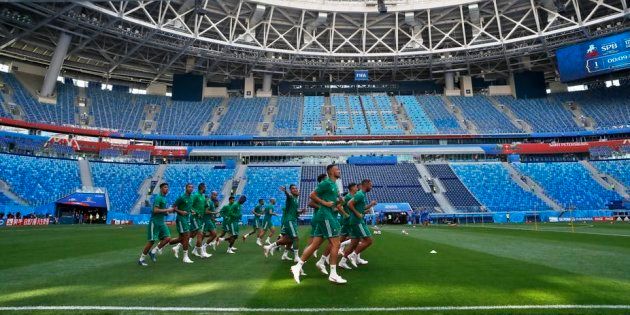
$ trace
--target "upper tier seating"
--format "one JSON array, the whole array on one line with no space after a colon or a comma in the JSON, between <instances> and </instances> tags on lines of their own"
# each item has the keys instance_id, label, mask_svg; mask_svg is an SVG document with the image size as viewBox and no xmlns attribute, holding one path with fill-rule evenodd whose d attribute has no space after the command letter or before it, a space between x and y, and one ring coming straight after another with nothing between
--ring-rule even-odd
<instances>
[{"instance_id":1,"label":"upper tier seating","mask_svg":"<svg viewBox=\"0 0 630 315\"><path fill-rule=\"evenodd\" d=\"M474 123L477 127L479 133L484 134L520 133L522 132L502 113L498 111L486 97L482 96L465 97L463 96L448 97L453 104L461 108L463 116Z\"/></svg>"},{"instance_id":2,"label":"upper tier seating","mask_svg":"<svg viewBox=\"0 0 630 315\"><path fill-rule=\"evenodd\" d=\"M561 103L551 98L525 99L516 99L511 96L498 96L497 101L501 104L505 105L513 111L515 115L529 123L535 132L554 132L577 131L583 130L583 128L577 126L572 117L571 113L566 110Z\"/></svg>"},{"instance_id":3,"label":"upper tier seating","mask_svg":"<svg viewBox=\"0 0 630 315\"><path fill-rule=\"evenodd\" d=\"M276 198L275 212L281 213L286 201L286 197L284 193L278 189L281 185L289 189L289 185L294 184L299 186L300 182L300 167L265 167L249 166L246 172L246 184L242 193L247 196L247 200L243 207L243 214L250 214L253 209L258 203L258 199L265 199L265 204L269 204L269 198Z\"/></svg>"},{"instance_id":4,"label":"upper tier seating","mask_svg":"<svg viewBox=\"0 0 630 315\"><path fill-rule=\"evenodd\" d=\"M111 163L91 162L90 164L94 185L98 187L105 187L109 196L110 211L127 213L131 210L138 198L138 190L144 181L152 176L156 169L156 165L142 164L133 164Z\"/></svg>"},{"instance_id":5,"label":"upper tier seating","mask_svg":"<svg viewBox=\"0 0 630 315\"><path fill-rule=\"evenodd\" d=\"M58 159L4 154L0 154L0 179L9 184L11 190L17 195L24 199L32 205L39 205L53 202L64 195L73 192L74 189L81 187L78 165L75 160Z\"/></svg>"},{"instance_id":6,"label":"upper tier seating","mask_svg":"<svg viewBox=\"0 0 630 315\"><path fill-rule=\"evenodd\" d=\"M397 120L396 115L393 110L390 97L386 95L375 95L374 98L377 107L383 122L383 130L379 132L383 134L404 134L403 130L401 130ZM372 134L375 134L372 128Z\"/></svg>"},{"instance_id":7,"label":"upper tier seating","mask_svg":"<svg viewBox=\"0 0 630 315\"><path fill-rule=\"evenodd\" d=\"M418 96L417 98L420 104L424 106L428 115L432 121L439 134L464 134L467 132L462 129L453 115L446 109L444 100L441 96L429 95L424 96Z\"/></svg>"},{"instance_id":8,"label":"upper tier seating","mask_svg":"<svg viewBox=\"0 0 630 315\"><path fill-rule=\"evenodd\" d=\"M307 207L309 200L309 194L316 188L317 184L317 176L326 173L326 166L302 166L301 169L300 194L300 208L306 209L306 214L311 214L314 209Z\"/></svg>"},{"instance_id":9,"label":"upper tier seating","mask_svg":"<svg viewBox=\"0 0 630 315\"><path fill-rule=\"evenodd\" d=\"M630 91L626 85L621 87L614 87L603 89L596 89L587 91L553 94L549 96L555 98L562 102L566 102L570 101L578 104L581 108L584 114L592 118L595 122L597 129L609 129L623 127L630 127Z\"/></svg>"},{"instance_id":10,"label":"upper tier seating","mask_svg":"<svg viewBox=\"0 0 630 315\"><path fill-rule=\"evenodd\" d=\"M335 115L337 122L336 134L341 135L364 135L368 134L368 131L359 96L350 96L348 97L339 95L331 96L331 103L335 110Z\"/></svg>"},{"instance_id":11,"label":"upper tier seating","mask_svg":"<svg viewBox=\"0 0 630 315\"><path fill-rule=\"evenodd\" d=\"M230 98L227 111L220 120L218 129L213 133L220 135L253 135L257 134L258 125L263 122L263 112L269 101L269 98Z\"/></svg>"},{"instance_id":12,"label":"upper tier seating","mask_svg":"<svg viewBox=\"0 0 630 315\"><path fill-rule=\"evenodd\" d=\"M427 114L424 109L420 104L417 98L413 96L396 96L397 101L400 103L405 110L410 120L414 125L413 134L435 134L436 130L435 126Z\"/></svg>"},{"instance_id":13,"label":"upper tier seating","mask_svg":"<svg viewBox=\"0 0 630 315\"><path fill-rule=\"evenodd\" d=\"M619 200L620 196L615 192L605 189L601 186L591 177L589 172L579 162L561 162L557 163L515 163L514 165L525 175L531 178L544 188L545 192L565 209L574 208L578 210L595 210L604 209L606 204L612 200Z\"/></svg>"},{"instance_id":14,"label":"upper tier seating","mask_svg":"<svg viewBox=\"0 0 630 315\"><path fill-rule=\"evenodd\" d=\"M138 106L131 101L132 94L126 92L102 90L99 84L90 84L87 90L87 95L89 99L89 112L94 118L94 124L96 127L120 130L120 131L135 132L139 131L139 124L143 117L144 104Z\"/></svg>"},{"instance_id":15,"label":"upper tier seating","mask_svg":"<svg viewBox=\"0 0 630 315\"><path fill-rule=\"evenodd\" d=\"M303 99L299 97L284 97L282 96L278 98L277 106L278 108L277 114L274 119L274 126L271 135L274 136L294 136L298 134L299 122L303 105Z\"/></svg>"},{"instance_id":16,"label":"upper tier seating","mask_svg":"<svg viewBox=\"0 0 630 315\"><path fill-rule=\"evenodd\" d=\"M168 207L181 195L185 192L185 184L191 183L197 192L198 184L202 182L206 184L206 194L210 194L213 190L219 192L219 198L224 198L221 193L224 185L227 180L231 179L234 174L234 169L226 169L221 166L209 164L170 164L166 169L164 175L164 181L168 183L170 188L170 192L167 196Z\"/></svg>"},{"instance_id":17,"label":"upper tier seating","mask_svg":"<svg viewBox=\"0 0 630 315\"><path fill-rule=\"evenodd\" d=\"M33 96L20 82L12 73L1 73L3 80L13 91L13 98L16 104L20 105L24 111L26 121L39 122L58 125L67 124L75 124L74 116L75 112L74 106L74 102L76 95L76 87L70 82L65 84L57 82L57 94L58 100L57 104L46 104L38 102Z\"/></svg>"},{"instance_id":18,"label":"upper tier seating","mask_svg":"<svg viewBox=\"0 0 630 315\"><path fill-rule=\"evenodd\" d=\"M630 189L630 160L610 160L608 161L594 161L590 163L600 171L605 174L609 175L613 177L626 186L627 189Z\"/></svg>"},{"instance_id":19,"label":"upper tier seating","mask_svg":"<svg viewBox=\"0 0 630 315\"><path fill-rule=\"evenodd\" d=\"M450 202L452 206L461 211L467 212L474 211L478 211L479 203L470 192L462 183L448 164L428 164L427 169L434 178L438 178L442 183L447 192L443 193Z\"/></svg>"},{"instance_id":20,"label":"upper tier seating","mask_svg":"<svg viewBox=\"0 0 630 315\"><path fill-rule=\"evenodd\" d=\"M200 134L204 124L211 119L213 110L221 103L222 98L209 98L199 102L177 101L172 101L172 105L166 105L162 106L156 118L157 124L156 132L162 134L172 134L191 135Z\"/></svg>"},{"instance_id":21,"label":"upper tier seating","mask_svg":"<svg viewBox=\"0 0 630 315\"><path fill-rule=\"evenodd\" d=\"M512 180L509 173L501 163L450 163L451 167L465 186L475 195L477 199L491 211L537 211L550 209L551 208L530 191L526 191Z\"/></svg>"},{"instance_id":22,"label":"upper tier seating","mask_svg":"<svg viewBox=\"0 0 630 315\"><path fill-rule=\"evenodd\" d=\"M326 99L322 96L306 96L304 98L303 115L301 125L301 135L321 135L325 134L325 128L321 125L322 115L322 109Z\"/></svg>"},{"instance_id":23,"label":"upper tier seating","mask_svg":"<svg viewBox=\"0 0 630 315\"><path fill-rule=\"evenodd\" d=\"M389 104L389 100L387 96L380 96L380 98L376 99L376 104L373 97L368 95L359 96L360 98L370 130L370 134L379 135L383 135L402 134L402 130L399 129L395 116L391 110L391 105Z\"/></svg>"}]
</instances>

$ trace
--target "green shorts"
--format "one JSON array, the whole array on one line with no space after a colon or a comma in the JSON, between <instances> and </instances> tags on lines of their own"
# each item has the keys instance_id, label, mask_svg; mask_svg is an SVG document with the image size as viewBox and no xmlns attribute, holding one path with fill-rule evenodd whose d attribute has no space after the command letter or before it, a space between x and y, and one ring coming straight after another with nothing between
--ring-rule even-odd
<instances>
[{"instance_id":1,"label":"green shorts","mask_svg":"<svg viewBox=\"0 0 630 315\"><path fill-rule=\"evenodd\" d=\"M351 229L349 224L347 223L342 223L344 224L340 224L340 236L350 236L351 234Z\"/></svg>"},{"instance_id":2,"label":"green shorts","mask_svg":"<svg viewBox=\"0 0 630 315\"><path fill-rule=\"evenodd\" d=\"M298 226L297 221L290 220L292 221L287 221L282 224L281 230L280 234L288 236L293 239L298 237Z\"/></svg>"},{"instance_id":3,"label":"green shorts","mask_svg":"<svg viewBox=\"0 0 630 315\"><path fill-rule=\"evenodd\" d=\"M215 231L216 230L216 226L214 222L212 221L207 221L204 223L203 230L205 232Z\"/></svg>"},{"instance_id":4,"label":"green shorts","mask_svg":"<svg viewBox=\"0 0 630 315\"><path fill-rule=\"evenodd\" d=\"M195 216L191 216L190 221L190 231L198 231L202 229L203 227L203 219L199 218L198 218Z\"/></svg>"},{"instance_id":5,"label":"green shorts","mask_svg":"<svg viewBox=\"0 0 630 315\"><path fill-rule=\"evenodd\" d=\"M372 236L371 232L366 223L364 222L360 222L362 223L355 224L351 224L350 227L350 237L354 239L359 238L367 238Z\"/></svg>"},{"instance_id":6,"label":"green shorts","mask_svg":"<svg viewBox=\"0 0 630 315\"><path fill-rule=\"evenodd\" d=\"M233 235L238 236L239 234L240 228L238 222L230 222L229 225L229 233L231 233Z\"/></svg>"},{"instance_id":7,"label":"green shorts","mask_svg":"<svg viewBox=\"0 0 630 315\"><path fill-rule=\"evenodd\" d=\"M230 224L229 220L223 220L222 225L222 230L227 233L230 233Z\"/></svg>"},{"instance_id":8,"label":"green shorts","mask_svg":"<svg viewBox=\"0 0 630 315\"><path fill-rule=\"evenodd\" d=\"M182 217L178 216L176 219L176 224L178 233L181 234L186 233L191 231L190 226L190 218L186 217Z\"/></svg>"},{"instance_id":9,"label":"green shorts","mask_svg":"<svg viewBox=\"0 0 630 315\"><path fill-rule=\"evenodd\" d=\"M168 227L164 222L160 223L156 223L152 221L151 220L147 226L147 235L148 241L153 241L162 240L166 238L170 237L170 231Z\"/></svg>"},{"instance_id":10,"label":"green shorts","mask_svg":"<svg viewBox=\"0 0 630 315\"><path fill-rule=\"evenodd\" d=\"M262 219L258 218L259 217L254 217L252 224L253 228L258 229L260 229L262 226Z\"/></svg>"},{"instance_id":11,"label":"green shorts","mask_svg":"<svg viewBox=\"0 0 630 315\"><path fill-rule=\"evenodd\" d=\"M317 225L315 220L312 217L310 224L311 224L311 228L310 237L314 237L315 230Z\"/></svg>"},{"instance_id":12,"label":"green shorts","mask_svg":"<svg viewBox=\"0 0 630 315\"><path fill-rule=\"evenodd\" d=\"M312 237L322 237L326 239L331 238L338 237L340 228L338 221L334 218L328 216L321 219L322 220L317 220L315 227L312 233Z\"/></svg>"},{"instance_id":13,"label":"green shorts","mask_svg":"<svg viewBox=\"0 0 630 315\"><path fill-rule=\"evenodd\" d=\"M272 224L271 220L267 220L263 219L262 222L262 227L260 227L264 230L268 230L272 228L273 228L273 224Z\"/></svg>"}]
</instances>

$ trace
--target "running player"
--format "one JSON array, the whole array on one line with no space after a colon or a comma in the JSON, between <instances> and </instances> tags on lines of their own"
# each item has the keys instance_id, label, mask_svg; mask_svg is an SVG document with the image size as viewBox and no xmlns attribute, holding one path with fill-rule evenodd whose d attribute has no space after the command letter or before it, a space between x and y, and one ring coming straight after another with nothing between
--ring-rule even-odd
<instances>
[{"instance_id":1,"label":"running player","mask_svg":"<svg viewBox=\"0 0 630 315\"><path fill-rule=\"evenodd\" d=\"M299 248L298 227L297 222L300 211L298 210L299 206L299 190L296 185L292 184L289 187L289 191L283 186L280 187L280 191L284 192L286 196L286 204L283 212L281 232L281 239L269 245L264 246L264 251L265 257L268 257L270 251L272 251L279 246L283 246L292 245L294 256L297 261L298 257Z\"/></svg>"},{"instance_id":2,"label":"running player","mask_svg":"<svg viewBox=\"0 0 630 315\"><path fill-rule=\"evenodd\" d=\"M202 245L203 251L207 253L207 246L213 246L213 249L216 250L216 240L217 236L216 229L215 218L218 213L216 210L219 204L218 195L217 191L213 191L210 196L206 198L207 205L205 211L203 218L204 222L203 233L204 231L204 236L208 237L207 241Z\"/></svg>"},{"instance_id":3,"label":"running player","mask_svg":"<svg viewBox=\"0 0 630 315\"><path fill-rule=\"evenodd\" d=\"M193 194L192 197L193 200L192 211L190 219L191 232L191 236L196 242L192 254L198 257L202 258L206 258L211 257L211 254L206 253L205 249L202 245L204 235L203 234L203 227L204 223L203 219L206 209L207 204L205 195L206 187L205 183L200 183L198 186L198 191Z\"/></svg>"},{"instance_id":4,"label":"running player","mask_svg":"<svg viewBox=\"0 0 630 315\"><path fill-rule=\"evenodd\" d=\"M330 270L329 281L340 284L348 282L337 274L337 257L339 246L339 225L333 214L335 208L342 212L342 208L337 206L339 194L337 186L335 182L340 178L341 172L337 165L332 164L326 167L328 178L319 183L315 191L311 193L310 198L321 205L314 218L315 222L315 230L313 234L314 238L312 244L305 249L300 260L295 265L291 267L291 271L296 282L300 284L300 276L303 265L313 253L322 243L326 239L331 243L330 256Z\"/></svg>"},{"instance_id":5,"label":"running player","mask_svg":"<svg viewBox=\"0 0 630 315\"><path fill-rule=\"evenodd\" d=\"M258 203L252 211L253 216L254 214L252 225L253 229L250 233L244 234L242 237L245 242L246 238L253 234L258 232L262 225L262 222L261 217L263 213L264 203L264 199L260 199L259 198ZM257 238L256 244L260 246L262 246L261 238Z\"/></svg>"},{"instance_id":6,"label":"running player","mask_svg":"<svg viewBox=\"0 0 630 315\"><path fill-rule=\"evenodd\" d=\"M270 204L264 207L262 226L259 232L258 237L260 240L264 236L266 232L269 232L265 241L268 246L270 243L270 239L273 235L275 233L275 229L272 222L272 217L278 215L274 211L275 206L276 202L275 198L270 198Z\"/></svg>"},{"instance_id":7,"label":"running player","mask_svg":"<svg viewBox=\"0 0 630 315\"><path fill-rule=\"evenodd\" d=\"M372 190L372 183L370 179L364 179L361 183L361 188L349 202L348 207L352 213L349 221L351 232L351 243L344 253L344 257L340 260L340 265L345 263L346 267L348 258L356 268L359 264L366 264L369 262L360 258L360 254L372 244L371 233L365 221L364 214L377 204L374 200L366 205L366 194Z\"/></svg>"},{"instance_id":8,"label":"running player","mask_svg":"<svg viewBox=\"0 0 630 315\"><path fill-rule=\"evenodd\" d=\"M217 238L216 246L217 246L221 243L220 242L226 240L225 236L228 232L229 234L230 224L230 219L229 215L230 207L233 205L234 201L234 196L230 196L228 199L228 204L224 205L220 210L219 213L223 220L222 221L222 231L221 235Z\"/></svg>"},{"instance_id":9,"label":"running player","mask_svg":"<svg viewBox=\"0 0 630 315\"><path fill-rule=\"evenodd\" d=\"M339 222L341 227L340 234L340 244L339 255L343 257L344 249L345 247L350 244L351 241L350 236L349 217L339 216ZM347 187L348 191L344 197L344 204L343 206L346 213L351 213L348 207L348 203L356 193L359 189L358 185L354 183L350 183ZM340 260L339 266L345 269L352 269L346 264L342 264Z\"/></svg>"},{"instance_id":10,"label":"running player","mask_svg":"<svg viewBox=\"0 0 630 315\"><path fill-rule=\"evenodd\" d=\"M183 245L183 251L184 255L183 260L184 263L194 263L190 259L188 255L190 232L190 218L192 210L193 199L192 197L193 185L189 182L185 187L185 193L180 196L174 203L174 210L177 214L176 222L177 228L179 234L178 238L172 239L170 242L171 245L176 244L172 249L175 257L179 259L179 250Z\"/></svg>"},{"instance_id":11,"label":"running player","mask_svg":"<svg viewBox=\"0 0 630 315\"><path fill-rule=\"evenodd\" d=\"M247 199L245 195L240 195L238 202L234 203L230 206L229 211L227 214L229 217L229 225L230 223L229 232L231 235L227 240L229 244L227 252L229 254L235 254L236 249L233 245L239 235L239 223L242 218L242 206L246 201Z\"/></svg>"},{"instance_id":12,"label":"running player","mask_svg":"<svg viewBox=\"0 0 630 315\"><path fill-rule=\"evenodd\" d=\"M311 233L310 233L307 246L308 246L312 243L313 239L313 233L315 229L315 222L313 219L319 207L319 204L318 204L313 200L309 198L308 208L309 207L313 209L313 214L311 220ZM323 174L318 175L317 180L318 184L322 181L327 178L327 174L323 173ZM313 251L313 255L316 259L317 255L317 250ZM324 267L323 265L324 269L325 271L325 265Z\"/></svg>"},{"instance_id":13,"label":"running player","mask_svg":"<svg viewBox=\"0 0 630 315\"><path fill-rule=\"evenodd\" d=\"M148 241L143 250L139 260L138 259L138 264L142 266L147 266L146 257L148 254L155 263L157 260L157 254L161 252L163 247L167 245L170 241L170 231L168 227L165 223L165 218L167 214L173 212L173 208L166 208L166 195L168 194L169 188L168 183L162 183L160 186L160 194L154 197L153 208L150 221L147 227ZM152 249L151 248L154 244L156 240L160 241L157 246Z\"/></svg>"}]
</instances>

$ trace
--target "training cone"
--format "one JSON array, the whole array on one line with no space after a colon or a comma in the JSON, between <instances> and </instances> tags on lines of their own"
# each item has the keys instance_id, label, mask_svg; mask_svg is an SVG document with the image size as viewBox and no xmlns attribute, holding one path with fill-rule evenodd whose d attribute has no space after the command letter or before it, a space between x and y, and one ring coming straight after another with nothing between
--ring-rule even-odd
<instances>
[{"instance_id":1,"label":"training cone","mask_svg":"<svg viewBox=\"0 0 630 315\"><path fill-rule=\"evenodd\" d=\"M431 253L429 254L435 254L438 252L434 250L433 250L429 252Z\"/></svg>"}]
</instances>

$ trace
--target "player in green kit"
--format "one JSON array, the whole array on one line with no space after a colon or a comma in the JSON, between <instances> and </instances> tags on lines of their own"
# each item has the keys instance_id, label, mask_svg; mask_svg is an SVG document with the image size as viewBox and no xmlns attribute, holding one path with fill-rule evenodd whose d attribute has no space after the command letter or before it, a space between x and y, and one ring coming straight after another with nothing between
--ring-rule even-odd
<instances>
[{"instance_id":1,"label":"player in green kit","mask_svg":"<svg viewBox=\"0 0 630 315\"><path fill-rule=\"evenodd\" d=\"M258 235L258 239L262 240L262 238L266 232L270 232L269 233L265 242L268 246L270 243L270 239L273 235L275 233L275 229L272 222L272 217L278 215L274 211L275 206L276 202L275 198L270 198L270 204L264 207L263 213L262 226L260 230Z\"/></svg>"},{"instance_id":2,"label":"player in green kit","mask_svg":"<svg viewBox=\"0 0 630 315\"><path fill-rule=\"evenodd\" d=\"M192 211L190 219L191 232L191 236L196 242L192 254L198 257L203 258L208 258L212 256L204 251L206 250L202 246L203 239L204 235L203 234L204 216L206 209L207 204L205 195L206 187L205 183L200 183L198 186L198 191L192 194L193 203L192 207Z\"/></svg>"},{"instance_id":3,"label":"player in green kit","mask_svg":"<svg viewBox=\"0 0 630 315\"><path fill-rule=\"evenodd\" d=\"M219 213L223 220L222 221L222 233L217 239L216 245L218 246L221 242L226 240L225 234L229 233L230 224L230 220L229 213L231 205L234 203L234 196L230 196L228 199L228 204L224 205L220 210Z\"/></svg>"},{"instance_id":4,"label":"player in green kit","mask_svg":"<svg viewBox=\"0 0 630 315\"><path fill-rule=\"evenodd\" d=\"M302 212L299 209L299 190L296 185L292 184L289 187L289 192L283 185L279 189L286 194L286 203L283 211L281 233L281 238L272 244L264 246L264 251L265 257L268 257L269 253L279 246L293 245L292 246L296 262L299 258L298 251L299 253L298 223L297 223L299 214Z\"/></svg>"},{"instance_id":5,"label":"player in green kit","mask_svg":"<svg viewBox=\"0 0 630 315\"><path fill-rule=\"evenodd\" d=\"M204 236L208 237L207 241L202 245L204 252L208 253L207 252L207 246L213 246L213 249L216 250L216 239L217 237L215 219L217 214L220 214L216 210L219 204L218 195L217 191L213 191L210 196L205 199L207 203L205 213L203 217L204 222L203 233L204 231Z\"/></svg>"},{"instance_id":6,"label":"player in green kit","mask_svg":"<svg viewBox=\"0 0 630 315\"><path fill-rule=\"evenodd\" d=\"M147 266L146 257L148 254L155 263L157 260L157 254L161 252L163 247L167 245L170 241L170 231L168 227L165 223L165 218L167 214L173 212L173 208L166 208L166 195L168 194L169 188L168 183L162 183L160 186L160 194L154 197L153 208L150 221L147 227L148 241L144 248L138 261L138 264L142 266ZM154 244L156 240L160 241L157 246L152 249L151 248Z\"/></svg>"},{"instance_id":7,"label":"player in green kit","mask_svg":"<svg viewBox=\"0 0 630 315\"><path fill-rule=\"evenodd\" d=\"M253 229L250 233L244 234L242 237L245 242L246 238L255 233L258 234L259 229L262 227L262 217L264 210L264 199L259 199L258 203L252 211L253 216L254 214L252 225ZM260 246L262 246L262 242L261 242L260 238L257 238L256 244Z\"/></svg>"},{"instance_id":8,"label":"player in green kit","mask_svg":"<svg viewBox=\"0 0 630 315\"><path fill-rule=\"evenodd\" d=\"M239 235L239 223L242 218L242 206L246 201L247 199L245 195L240 195L238 202L232 204L229 208L227 215L230 219L229 220L229 232L231 235L227 240L229 244L227 252L229 254L234 254L236 250L234 244Z\"/></svg>"},{"instance_id":9,"label":"player in green kit","mask_svg":"<svg viewBox=\"0 0 630 315\"><path fill-rule=\"evenodd\" d=\"M309 198L308 208L309 207L313 209L313 215L311 219L311 233L310 233L308 241L307 246L311 244L313 240L313 233L315 229L315 222L313 219L320 205L318 204L313 200ZM318 175L317 180L318 184L322 181L327 178L327 174L323 173L323 174ZM313 255L316 259L317 255L317 249L313 252ZM325 265L323 265L323 270L325 270Z\"/></svg>"},{"instance_id":10,"label":"player in green kit","mask_svg":"<svg viewBox=\"0 0 630 315\"><path fill-rule=\"evenodd\" d=\"M340 243L339 256L343 256L344 250L345 247L351 243L350 234L350 229L349 222L350 216L346 217L340 215L339 222L341 227L340 234ZM343 206L346 213L350 213L350 209L348 207L348 203L357 192L360 186L354 183L350 183L347 187L348 191L344 197L344 204ZM351 269L347 264L343 264L343 259L339 262L339 266L345 269Z\"/></svg>"},{"instance_id":11,"label":"player in green kit","mask_svg":"<svg viewBox=\"0 0 630 315\"><path fill-rule=\"evenodd\" d=\"M339 232L340 226L334 215L335 208L343 213L343 208L336 206L339 202L339 194L337 186L335 182L340 178L341 172L337 165L331 164L326 168L328 178L319 183L315 191L311 193L310 197L321 206L314 217L315 223L315 229L313 233L313 241L304 251L301 258L296 265L291 267L291 271L296 282L300 284L300 275L304 264L317 248L318 248L326 238L331 245L330 254L330 274L328 278L332 283L345 284L347 281L337 274L337 257L339 246Z\"/></svg>"},{"instance_id":12,"label":"player in green kit","mask_svg":"<svg viewBox=\"0 0 630 315\"><path fill-rule=\"evenodd\" d=\"M351 210L351 214L349 222L351 233L351 243L344 253L344 257L340 260L340 266L343 262L347 267L347 260L350 260L352 264L356 267L361 264L367 264L368 262L360 257L360 254L367 248L372 245L371 233L364 219L365 213L375 205L377 204L375 200L367 204L366 195L372 188L372 183L370 179L364 179L361 183L361 190L357 192L348 204L348 208Z\"/></svg>"},{"instance_id":13,"label":"player in green kit","mask_svg":"<svg viewBox=\"0 0 630 315\"><path fill-rule=\"evenodd\" d=\"M190 232L190 219L192 211L193 199L192 195L193 189L193 185L189 182L185 187L185 193L178 197L174 204L174 210L177 214L176 223L177 230L179 234L178 238L172 239L170 242L171 245L176 244L172 249L175 257L179 259L179 249L183 246L183 263L194 263L190 259L188 255Z\"/></svg>"}]
</instances>

